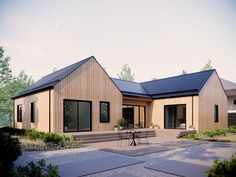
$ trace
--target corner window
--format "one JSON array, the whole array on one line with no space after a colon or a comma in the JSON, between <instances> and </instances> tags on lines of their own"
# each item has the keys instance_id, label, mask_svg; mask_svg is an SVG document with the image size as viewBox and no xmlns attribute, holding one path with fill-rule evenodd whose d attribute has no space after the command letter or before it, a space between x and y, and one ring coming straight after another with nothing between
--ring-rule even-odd
<instances>
[{"instance_id":1,"label":"corner window","mask_svg":"<svg viewBox=\"0 0 236 177\"><path fill-rule=\"evenodd\" d=\"M110 122L110 106L109 102L100 102L100 121L101 123L105 123Z\"/></svg>"},{"instance_id":2,"label":"corner window","mask_svg":"<svg viewBox=\"0 0 236 177\"><path fill-rule=\"evenodd\" d=\"M219 118L218 105L215 105L214 108L214 122L219 122Z\"/></svg>"},{"instance_id":3,"label":"corner window","mask_svg":"<svg viewBox=\"0 0 236 177\"><path fill-rule=\"evenodd\" d=\"M22 122L22 105L17 105L17 122Z\"/></svg>"},{"instance_id":4,"label":"corner window","mask_svg":"<svg viewBox=\"0 0 236 177\"><path fill-rule=\"evenodd\" d=\"M233 105L236 105L236 100L233 100Z\"/></svg>"},{"instance_id":5,"label":"corner window","mask_svg":"<svg viewBox=\"0 0 236 177\"><path fill-rule=\"evenodd\" d=\"M31 119L31 123L35 123L35 102L31 102L30 115Z\"/></svg>"}]
</instances>

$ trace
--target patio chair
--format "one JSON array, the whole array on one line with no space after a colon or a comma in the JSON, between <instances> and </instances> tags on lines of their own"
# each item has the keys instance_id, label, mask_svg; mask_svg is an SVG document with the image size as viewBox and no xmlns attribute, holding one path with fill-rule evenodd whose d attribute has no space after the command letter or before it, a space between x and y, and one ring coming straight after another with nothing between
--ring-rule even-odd
<instances>
[{"instance_id":1,"label":"patio chair","mask_svg":"<svg viewBox=\"0 0 236 177\"><path fill-rule=\"evenodd\" d=\"M149 144L148 135L149 137L149 131L145 131L142 136L141 134L140 136L138 135L135 137L137 138L139 143L140 143L140 139L142 138L145 142L141 142L141 143L145 144Z\"/></svg>"},{"instance_id":2,"label":"patio chair","mask_svg":"<svg viewBox=\"0 0 236 177\"><path fill-rule=\"evenodd\" d=\"M119 131L116 133L118 133L118 137L117 146L121 145L120 146L122 145L122 141L125 140L126 140L126 143L128 147L128 143L129 137L126 135L121 133L123 132Z\"/></svg>"}]
</instances>

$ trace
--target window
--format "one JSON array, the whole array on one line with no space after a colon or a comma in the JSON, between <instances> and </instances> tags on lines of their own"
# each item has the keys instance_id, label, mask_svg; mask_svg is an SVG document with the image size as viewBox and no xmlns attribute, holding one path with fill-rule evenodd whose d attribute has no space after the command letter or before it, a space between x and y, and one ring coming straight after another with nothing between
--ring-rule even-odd
<instances>
[{"instance_id":1,"label":"window","mask_svg":"<svg viewBox=\"0 0 236 177\"><path fill-rule=\"evenodd\" d=\"M35 123L35 102L31 102L31 107L30 111L31 121L33 123Z\"/></svg>"},{"instance_id":2,"label":"window","mask_svg":"<svg viewBox=\"0 0 236 177\"><path fill-rule=\"evenodd\" d=\"M109 102L100 102L100 122L104 123L109 122L110 122L110 114L109 116L110 113L110 109L109 111L110 107Z\"/></svg>"},{"instance_id":3,"label":"window","mask_svg":"<svg viewBox=\"0 0 236 177\"><path fill-rule=\"evenodd\" d=\"M214 122L219 122L219 118L218 105L215 105L214 108Z\"/></svg>"},{"instance_id":4,"label":"window","mask_svg":"<svg viewBox=\"0 0 236 177\"><path fill-rule=\"evenodd\" d=\"M17 105L17 122L22 122L22 105Z\"/></svg>"},{"instance_id":5,"label":"window","mask_svg":"<svg viewBox=\"0 0 236 177\"><path fill-rule=\"evenodd\" d=\"M233 100L233 105L236 105L236 100Z\"/></svg>"}]
</instances>

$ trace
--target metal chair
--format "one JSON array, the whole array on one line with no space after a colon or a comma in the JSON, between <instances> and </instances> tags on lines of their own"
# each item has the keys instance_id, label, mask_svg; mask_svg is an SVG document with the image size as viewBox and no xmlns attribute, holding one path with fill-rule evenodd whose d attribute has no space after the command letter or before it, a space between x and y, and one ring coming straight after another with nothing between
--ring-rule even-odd
<instances>
[{"instance_id":1,"label":"metal chair","mask_svg":"<svg viewBox=\"0 0 236 177\"><path fill-rule=\"evenodd\" d=\"M118 137L117 146L121 145L120 146L122 145L122 141L125 140L126 140L126 143L128 147L128 143L129 137L126 135L121 133L123 132L119 131L116 133L118 133Z\"/></svg>"}]
</instances>

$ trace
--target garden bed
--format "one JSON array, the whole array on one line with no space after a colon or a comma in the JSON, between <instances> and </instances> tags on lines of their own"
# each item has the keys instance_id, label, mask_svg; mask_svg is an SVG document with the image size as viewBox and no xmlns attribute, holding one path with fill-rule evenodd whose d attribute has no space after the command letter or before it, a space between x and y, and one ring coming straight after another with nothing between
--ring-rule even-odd
<instances>
[{"instance_id":1,"label":"garden bed","mask_svg":"<svg viewBox=\"0 0 236 177\"><path fill-rule=\"evenodd\" d=\"M50 133L40 132L35 130L29 129L20 129L8 127L2 127L4 128L0 128L0 131L5 134L8 134L13 137L17 137L20 141L22 150L28 151L37 150L43 150L41 151L48 150L57 150L62 149L79 148L83 146L82 142L78 141L72 136L67 135L67 136L54 133Z\"/></svg>"},{"instance_id":2,"label":"garden bed","mask_svg":"<svg viewBox=\"0 0 236 177\"><path fill-rule=\"evenodd\" d=\"M184 135L182 138L197 140L211 141L224 142L236 142L236 126L231 126L228 128L223 129L209 130L202 133L196 134L192 134Z\"/></svg>"}]
</instances>

